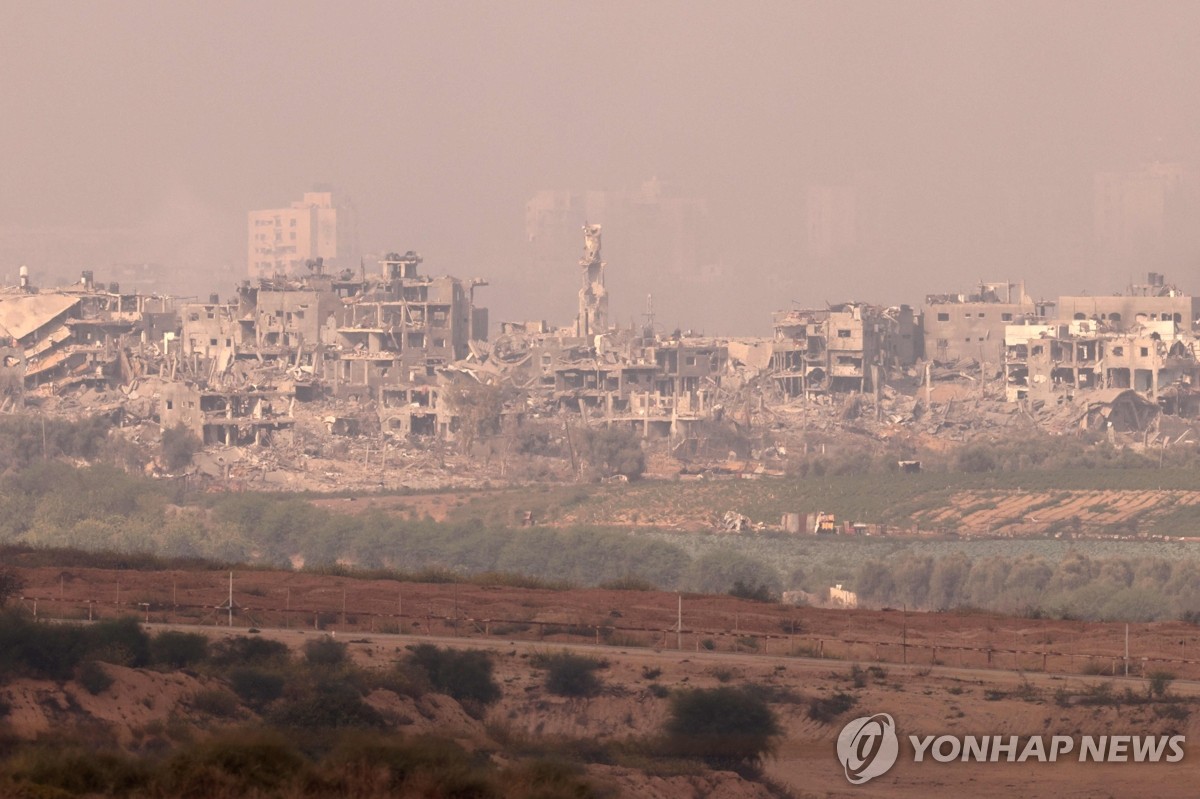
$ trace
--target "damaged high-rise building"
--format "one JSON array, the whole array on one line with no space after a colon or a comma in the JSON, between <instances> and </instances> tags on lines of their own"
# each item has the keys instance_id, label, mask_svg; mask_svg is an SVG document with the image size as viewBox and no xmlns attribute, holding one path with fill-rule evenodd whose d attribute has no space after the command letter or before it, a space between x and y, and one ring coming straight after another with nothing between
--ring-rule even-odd
<instances>
[{"instance_id":1,"label":"damaged high-rise building","mask_svg":"<svg viewBox=\"0 0 1200 799\"><path fill-rule=\"evenodd\" d=\"M584 253L579 262L583 284L579 294L579 311L575 334L585 339L595 335L604 333L607 329L608 298L604 278L605 265L601 256L601 225L590 224L583 227L585 239Z\"/></svg>"}]
</instances>

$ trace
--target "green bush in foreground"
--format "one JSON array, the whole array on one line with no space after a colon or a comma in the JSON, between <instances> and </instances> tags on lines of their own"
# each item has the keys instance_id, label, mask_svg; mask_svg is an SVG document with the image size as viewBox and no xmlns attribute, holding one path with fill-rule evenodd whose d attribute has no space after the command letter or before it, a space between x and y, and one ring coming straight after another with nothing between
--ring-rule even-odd
<instances>
[{"instance_id":1,"label":"green bush in foreground","mask_svg":"<svg viewBox=\"0 0 1200 799\"><path fill-rule=\"evenodd\" d=\"M253 707L260 709L281 696L284 689L284 679L280 674L252 668L236 668L229 673L229 682L231 687L241 700Z\"/></svg>"},{"instance_id":2,"label":"green bush in foreground","mask_svg":"<svg viewBox=\"0 0 1200 799\"><path fill-rule=\"evenodd\" d=\"M209 647L208 637L197 633L188 633L168 630L159 633L150 641L150 653L154 662L178 669L194 665L207 659Z\"/></svg>"},{"instance_id":3,"label":"green bush in foreground","mask_svg":"<svg viewBox=\"0 0 1200 799\"><path fill-rule=\"evenodd\" d=\"M348 728L381 728L387 725L379 712L364 702L360 692L351 684L340 680L320 684L312 691L298 698L280 700L268 717L270 724L284 728L319 729Z\"/></svg>"},{"instance_id":4,"label":"green bush in foreground","mask_svg":"<svg viewBox=\"0 0 1200 799\"><path fill-rule=\"evenodd\" d=\"M531 661L534 666L546 670L546 689L557 695L571 697L590 697L599 694L604 684L595 672L608 666L607 661L593 657L562 652L555 654L538 654Z\"/></svg>"},{"instance_id":5,"label":"green bush in foreground","mask_svg":"<svg viewBox=\"0 0 1200 799\"><path fill-rule=\"evenodd\" d=\"M493 659L491 653L483 650L459 650L438 647L431 644L420 644L410 648L407 663L423 671L436 691L447 694L462 703L470 711L476 711L501 699L501 689L493 677Z\"/></svg>"},{"instance_id":6,"label":"green bush in foreground","mask_svg":"<svg viewBox=\"0 0 1200 799\"><path fill-rule=\"evenodd\" d=\"M774 753L777 739L782 731L774 713L761 697L739 688L720 687L712 689L687 691L675 694L670 701L670 714L664 729L666 735L665 748L671 755L701 759L713 767L747 771L758 771L764 758Z\"/></svg>"}]
</instances>

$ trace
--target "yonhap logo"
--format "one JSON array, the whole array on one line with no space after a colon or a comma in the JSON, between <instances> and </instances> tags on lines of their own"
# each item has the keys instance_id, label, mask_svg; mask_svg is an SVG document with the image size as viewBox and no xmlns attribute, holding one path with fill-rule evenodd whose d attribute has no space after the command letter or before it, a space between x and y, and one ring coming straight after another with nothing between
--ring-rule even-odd
<instances>
[{"instance_id":1,"label":"yonhap logo","mask_svg":"<svg viewBox=\"0 0 1200 799\"><path fill-rule=\"evenodd\" d=\"M1110 734L1096 736L1038 735L908 735L913 762L947 764L956 762L995 763L1052 763L1062 760L1074 759L1081 763L1150 763L1175 764L1185 759L1185 735L1152 735ZM861 785L888 772L899 758L899 743L894 718L885 712L853 719L842 728L837 739L836 751L848 781L854 785Z\"/></svg>"},{"instance_id":2,"label":"yonhap logo","mask_svg":"<svg viewBox=\"0 0 1200 799\"><path fill-rule=\"evenodd\" d=\"M850 720L840 732L837 743L838 758L844 767L846 777L851 784L859 785L884 774L893 766L898 756L899 746L893 718L889 714L882 713Z\"/></svg>"}]
</instances>

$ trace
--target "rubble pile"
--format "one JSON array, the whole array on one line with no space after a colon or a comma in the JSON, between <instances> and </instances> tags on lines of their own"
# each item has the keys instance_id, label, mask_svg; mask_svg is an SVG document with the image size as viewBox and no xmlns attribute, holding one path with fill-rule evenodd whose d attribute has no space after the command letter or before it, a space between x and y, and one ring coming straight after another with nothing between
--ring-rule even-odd
<instances>
[{"instance_id":1,"label":"rubble pile","mask_svg":"<svg viewBox=\"0 0 1200 799\"><path fill-rule=\"evenodd\" d=\"M599 225L585 227L577 318L559 329L543 321L503 323L489 342L487 310L475 304L485 280L423 275L421 255L388 253L371 274L365 268L328 273L321 259L307 263L308 275L280 275L243 282L226 302L215 294L202 303L125 292L84 272L78 285L39 291L23 269L20 285L0 292L0 414L35 406L43 413L109 415L139 445L153 447L154 430L183 426L206 448L192 461L194 473L235 486L321 489L472 486L488 480L567 479L588 467L579 436L584 427L622 427L643 438L655 474L759 476L784 473L788 449L807 446L807 437L943 447L981 437L1092 431L1139 448L1196 445L1200 400L1196 337L1200 304L1155 276L1128 296L1031 300L1020 285L984 284L972 295L931 295L926 311L851 303L776 312L773 337L729 338L657 330L651 312L643 324L624 328L609 324Z\"/></svg>"}]
</instances>

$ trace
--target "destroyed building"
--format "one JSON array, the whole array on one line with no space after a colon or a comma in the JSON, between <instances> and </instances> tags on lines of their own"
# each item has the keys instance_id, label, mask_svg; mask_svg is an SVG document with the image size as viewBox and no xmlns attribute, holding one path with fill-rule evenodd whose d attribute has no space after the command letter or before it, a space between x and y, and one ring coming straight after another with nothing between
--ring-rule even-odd
<instances>
[{"instance_id":1,"label":"destroyed building","mask_svg":"<svg viewBox=\"0 0 1200 799\"><path fill-rule=\"evenodd\" d=\"M908 367L915 363L920 354L919 322L908 305L887 309L864 304L849 303L818 310L796 310L775 313L772 364L773 381L782 394L789 397L803 396L811 392L872 392L883 383L888 369Z\"/></svg>"},{"instance_id":2,"label":"destroyed building","mask_svg":"<svg viewBox=\"0 0 1200 799\"><path fill-rule=\"evenodd\" d=\"M1088 321L1059 322L1053 324L1010 327L1006 332L1005 381L1010 401L1032 398L1074 397L1075 392L1104 389L1133 389L1157 400L1162 389L1172 386L1185 391L1200 384L1200 363L1197 359L1197 341L1191 334L1180 332L1173 321L1147 323L1128 330L1116 330Z\"/></svg>"},{"instance_id":3,"label":"destroyed building","mask_svg":"<svg viewBox=\"0 0 1200 799\"><path fill-rule=\"evenodd\" d=\"M941 362L972 360L997 366L1004 361L1006 327L1015 324L1035 324L1054 317L1054 303L1034 300L1026 293L1023 281L1019 283L983 283L971 294L949 294L927 295L923 323L924 353L927 358Z\"/></svg>"},{"instance_id":4,"label":"destroyed building","mask_svg":"<svg viewBox=\"0 0 1200 799\"><path fill-rule=\"evenodd\" d=\"M629 428L681 461L696 474L781 474L787 448L801 438L851 431L865 441L927 435L951 441L1017 429L1094 430L1151 440L1187 441L1200 409L1197 320L1200 303L1155 275L1124 297L1060 297L1057 303L1032 300L1023 284L991 283L965 295L930 295L925 309L854 302L778 311L771 337L737 339L655 329L651 304L642 325L617 326L610 317L599 226L587 225L578 262L579 289L561 300L565 324L558 328L544 321L504 322L489 342L487 310L476 305L476 292L486 281L424 274L419 253L387 253L374 269L329 269L322 259L308 259L300 270L244 282L228 295L182 305L95 282L88 271L76 285L39 292L22 273L21 285L0 291L0 407L20 404L26 391L60 399L79 386L71 407L108 410L139 403L138 422L185 427L207 445L230 447L280 445L277 451L220 453L224 466L239 458L289 469L292 461L351 452L368 464L370 452L398 452L441 465L441 452L505 452L531 419L569 440L577 426ZM483 435L497 435L490 450L468 446ZM576 446L567 440L572 464L576 468Z\"/></svg>"},{"instance_id":5,"label":"destroyed building","mask_svg":"<svg viewBox=\"0 0 1200 799\"><path fill-rule=\"evenodd\" d=\"M241 285L234 299L222 305L215 296L206 304L189 304L182 309L183 353L193 360L193 391L164 401L165 415L192 428L206 440L239 443L262 440L263 434L288 428L294 400L313 400L318 393L337 400L353 400L359 409L374 408L372 425L404 435L448 434L453 429L446 404L440 401L438 370L469 356L473 344L487 339L487 310L475 306L474 291L486 282L420 273L421 256L411 251L404 254L390 253L381 260L379 273L367 274L344 270L335 276L326 274L321 263L310 264L309 274L298 278L279 276ZM361 421L334 415L329 429L342 435L365 428ZM239 435L229 432L235 423L221 420L243 420ZM274 364L274 373L262 374L263 366ZM272 387L267 391L256 385L265 379Z\"/></svg>"},{"instance_id":6,"label":"destroyed building","mask_svg":"<svg viewBox=\"0 0 1200 799\"><path fill-rule=\"evenodd\" d=\"M272 434L290 429L295 422L292 412L295 400L294 390L287 386L279 387L246 386L239 388L203 388L193 381L172 381L163 386L160 399L159 416L163 428L183 426L205 444L221 444L229 446L270 443Z\"/></svg>"},{"instance_id":7,"label":"destroyed building","mask_svg":"<svg viewBox=\"0 0 1200 799\"><path fill-rule=\"evenodd\" d=\"M1182 330L1194 333L1200 331L1200 297L1188 296L1178 288L1166 283L1164 275L1151 271L1145 284L1131 286L1128 294L1105 296L1063 296L1058 299L1057 311L1060 319L1076 321L1087 320L1104 324L1114 330L1131 330L1137 326L1155 322L1172 322Z\"/></svg>"},{"instance_id":8,"label":"destroyed building","mask_svg":"<svg viewBox=\"0 0 1200 799\"><path fill-rule=\"evenodd\" d=\"M1200 365L1195 324L1200 301L1167 284L1161 274L1149 273L1147 284L1133 287L1129 295L1090 297L1060 297L1058 318L1041 324L1007 327L1004 372L1007 400L1072 400L1081 392L1134 390L1156 403L1160 400L1173 414L1194 415L1196 390L1200 385Z\"/></svg>"},{"instance_id":9,"label":"destroyed building","mask_svg":"<svg viewBox=\"0 0 1200 799\"><path fill-rule=\"evenodd\" d=\"M437 368L468 357L471 342L487 340L488 311L475 306L474 291L487 283L481 279L465 280L447 276L433 277L419 274L420 256L411 252L402 255L391 253L381 262L382 274L362 279L359 289L341 299L327 328L329 349L325 354L323 378L338 391L375 389L383 385L401 385L434 377Z\"/></svg>"},{"instance_id":10,"label":"destroyed building","mask_svg":"<svg viewBox=\"0 0 1200 799\"><path fill-rule=\"evenodd\" d=\"M145 372L143 365L148 349L158 353L157 343L177 328L176 317L167 298L121 292L118 284L97 284L91 271L84 271L78 284L59 289L40 291L29 284L28 272L23 269L20 286L0 292L0 333L23 358L22 385L26 389L49 384L56 392L70 386L86 384L107 387L123 384ZM10 377L19 359L14 351L6 364Z\"/></svg>"}]
</instances>

